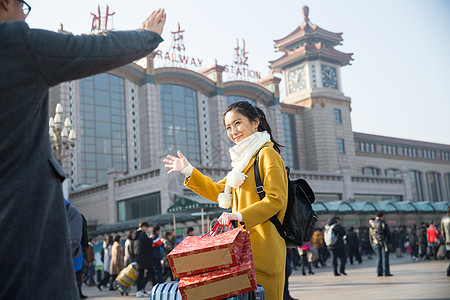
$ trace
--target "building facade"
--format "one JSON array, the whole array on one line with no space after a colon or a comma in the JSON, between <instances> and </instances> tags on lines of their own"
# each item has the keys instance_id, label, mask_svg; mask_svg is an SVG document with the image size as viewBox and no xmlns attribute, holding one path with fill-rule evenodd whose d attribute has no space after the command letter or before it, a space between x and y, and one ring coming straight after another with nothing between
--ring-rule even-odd
<instances>
[{"instance_id":1,"label":"building facade","mask_svg":"<svg viewBox=\"0 0 450 300\"><path fill-rule=\"evenodd\" d=\"M278 59L270 62L271 71L267 77L255 82L241 80L223 81L225 68L214 61L206 68L196 72L180 66L155 68L155 54L146 57L143 64L133 63L110 72L58 85L50 90L51 109L60 102L73 121L73 126L79 136L72 157L63 160L63 166L71 181L70 201L87 217L91 224L111 224L164 214L179 198L199 199L183 186L183 176L179 174L168 175L161 160L169 153L174 154L179 149L200 171L216 180L223 178L231 168L228 149L231 145L222 123L222 114L228 105L239 100L248 101L264 110L273 129L274 136L284 147L281 153L286 165L291 168L291 178L305 177L315 191L318 205L345 202L355 203L422 202L448 202L450 198L450 145L436 144L353 132L351 122L351 98L345 95L342 89L340 69L350 64L353 55L335 49L342 41L342 34L330 32L311 23L308 17L308 7L303 7L304 20L302 24L286 37L275 41L275 48L284 54ZM280 99L280 80L285 82L286 96ZM420 221L416 215L410 222ZM273 73L281 73L281 78L275 77ZM358 219L355 224L364 223L363 219Z\"/></svg>"}]
</instances>

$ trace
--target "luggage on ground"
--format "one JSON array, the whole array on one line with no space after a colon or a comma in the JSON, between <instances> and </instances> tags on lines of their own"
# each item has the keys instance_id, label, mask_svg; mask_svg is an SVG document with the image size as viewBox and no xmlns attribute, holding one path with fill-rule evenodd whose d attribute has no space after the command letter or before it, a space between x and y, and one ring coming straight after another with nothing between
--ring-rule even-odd
<instances>
[{"instance_id":1,"label":"luggage on ground","mask_svg":"<svg viewBox=\"0 0 450 300\"><path fill-rule=\"evenodd\" d=\"M158 284L154 286L151 292L150 300L182 300L182 297L179 291L178 286L178 282L168 282L164 283ZM265 295L264 288L258 284L257 290L249 292L228 298L226 300L265 300Z\"/></svg>"},{"instance_id":2,"label":"luggage on ground","mask_svg":"<svg viewBox=\"0 0 450 300\"><path fill-rule=\"evenodd\" d=\"M128 295L128 292L132 284L136 281L138 274L136 267L136 263L134 262L133 262L123 269L121 271L114 282L114 286L120 291L122 295L124 294Z\"/></svg>"},{"instance_id":3,"label":"luggage on ground","mask_svg":"<svg viewBox=\"0 0 450 300\"><path fill-rule=\"evenodd\" d=\"M150 300L182 300L182 297L178 289L178 282L166 282L168 283L163 283L155 285L152 289L150 297Z\"/></svg>"}]
</instances>

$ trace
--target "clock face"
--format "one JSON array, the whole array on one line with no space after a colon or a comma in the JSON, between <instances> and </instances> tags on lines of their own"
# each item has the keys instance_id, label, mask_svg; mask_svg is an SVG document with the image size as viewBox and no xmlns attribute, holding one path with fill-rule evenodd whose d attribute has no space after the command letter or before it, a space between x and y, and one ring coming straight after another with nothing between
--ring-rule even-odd
<instances>
[{"instance_id":1,"label":"clock face","mask_svg":"<svg viewBox=\"0 0 450 300\"><path fill-rule=\"evenodd\" d=\"M305 67L303 65L302 67L294 69L288 71L288 75L289 93L293 93L305 88L306 88L306 86Z\"/></svg>"},{"instance_id":2,"label":"clock face","mask_svg":"<svg viewBox=\"0 0 450 300\"><path fill-rule=\"evenodd\" d=\"M336 68L330 66L322 65L322 79L323 87L335 89L337 89L337 85Z\"/></svg>"}]
</instances>

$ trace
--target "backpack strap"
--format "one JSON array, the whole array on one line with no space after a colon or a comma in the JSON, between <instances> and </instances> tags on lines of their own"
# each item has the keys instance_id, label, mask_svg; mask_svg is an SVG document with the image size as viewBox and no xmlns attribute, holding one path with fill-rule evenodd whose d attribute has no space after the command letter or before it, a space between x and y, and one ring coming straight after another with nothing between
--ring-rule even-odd
<instances>
[{"instance_id":1,"label":"backpack strap","mask_svg":"<svg viewBox=\"0 0 450 300\"><path fill-rule=\"evenodd\" d=\"M257 152L254 166L254 170L256 186L256 191L261 200L265 197L265 191L262 182L259 170L259 152L263 147ZM270 218L270 220L275 226L280 235L284 238L286 237L286 234L283 229L282 225L276 215L278 214L276 214Z\"/></svg>"}]
</instances>

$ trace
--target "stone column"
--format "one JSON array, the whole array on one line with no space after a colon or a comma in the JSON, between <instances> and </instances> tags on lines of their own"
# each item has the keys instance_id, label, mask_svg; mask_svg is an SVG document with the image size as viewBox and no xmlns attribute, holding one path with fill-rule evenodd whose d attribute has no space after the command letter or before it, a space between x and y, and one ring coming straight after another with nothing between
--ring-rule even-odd
<instances>
[{"instance_id":1,"label":"stone column","mask_svg":"<svg viewBox=\"0 0 450 300\"><path fill-rule=\"evenodd\" d=\"M352 186L352 179L350 166L345 165L341 165L341 173L343 177L343 200L354 200L355 198Z\"/></svg>"},{"instance_id":2,"label":"stone column","mask_svg":"<svg viewBox=\"0 0 450 300\"><path fill-rule=\"evenodd\" d=\"M108 189L107 208L106 206L108 224L116 223L117 221L117 206L115 194L115 182L118 178L123 176L123 172L115 170L116 169L110 169L107 171L108 177Z\"/></svg>"},{"instance_id":3,"label":"stone column","mask_svg":"<svg viewBox=\"0 0 450 300\"><path fill-rule=\"evenodd\" d=\"M404 191L403 198L404 196L404 201L412 201L413 199L412 191L411 180L409 172L409 170L403 167L400 171L401 172L401 176L404 182Z\"/></svg>"}]
</instances>

